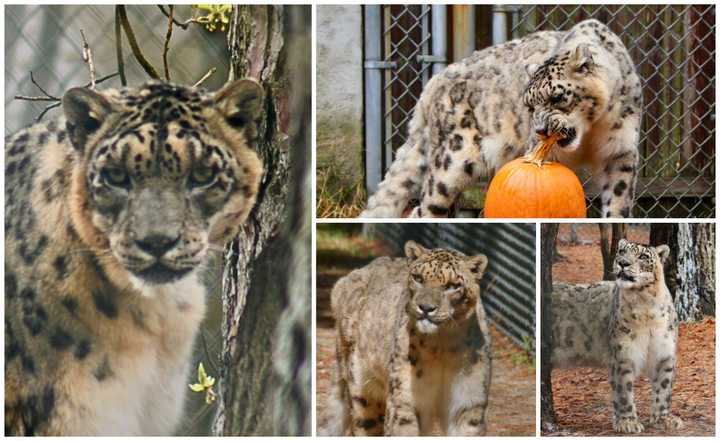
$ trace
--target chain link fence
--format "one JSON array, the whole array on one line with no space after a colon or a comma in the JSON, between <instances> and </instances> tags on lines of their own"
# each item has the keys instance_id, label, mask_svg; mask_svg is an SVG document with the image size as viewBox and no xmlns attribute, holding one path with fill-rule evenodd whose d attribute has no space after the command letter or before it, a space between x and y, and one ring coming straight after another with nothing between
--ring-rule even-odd
<instances>
[{"instance_id":1,"label":"chain link fence","mask_svg":"<svg viewBox=\"0 0 720 441\"><path fill-rule=\"evenodd\" d=\"M382 224L366 224L367 229L374 232L394 248L398 255L402 255L404 244L409 240L413 240L429 248L451 248L469 255L481 253L488 257L488 267L481 283L481 296L489 317L499 330L520 347L533 354L535 345L535 224L461 224L457 223L407 224Z\"/></svg>"},{"instance_id":2,"label":"chain link fence","mask_svg":"<svg viewBox=\"0 0 720 441\"><path fill-rule=\"evenodd\" d=\"M82 58L82 42L80 30L84 32L93 56L98 78L117 72L114 6L74 5L6 5L5 13L5 134L10 134L35 122L47 103L15 100L15 95L38 96L43 94L30 82L31 71L37 83L54 96L60 97L69 88L89 83L88 69ZM211 90L219 88L227 78L229 67L229 56L225 33L218 31L212 33L198 25L191 25L185 31L178 26L174 27L168 57L172 81L181 84L193 84L212 68L218 68L202 85ZM168 20L156 5L130 5L126 7L129 21L144 54L158 72L162 72L162 56ZM134 58L125 38L123 45L123 56L128 83L132 86L147 80L148 76ZM175 6L175 16L180 22L189 19L192 14L191 5ZM116 77L98 85L98 89L120 86L120 79ZM56 108L42 118L51 118L62 110Z\"/></svg>"},{"instance_id":3,"label":"chain link fence","mask_svg":"<svg viewBox=\"0 0 720 441\"><path fill-rule=\"evenodd\" d=\"M35 122L48 103L16 100L15 95L41 96L42 92L31 82L30 72L38 84L54 96L61 97L66 89L87 84L89 80L88 68L82 59L82 39L79 30L83 30L93 55L97 78L117 72L114 6L70 5L7 5L5 11L5 134L11 134ZM227 78L229 69L229 54L224 31L211 33L199 25L191 25L185 30L174 26L168 58L172 81L181 84L193 84L212 68L218 69L203 85L212 90L221 87ZM209 287L208 310L194 352L193 368L187 383L197 383L197 364L202 361L208 374L216 378L219 367L219 356L221 347L220 326L222 315L220 300L221 284L221 270L219 260L209 265L216 269L205 278L205 284ZM168 18L155 6L128 5L127 12L129 21L144 54L158 72L162 72L162 56ZM204 395L192 393L188 388L186 397L186 413L178 435L211 435L210 426L214 417L216 406L205 404ZM145 81L150 78L134 58L125 39L123 48L125 69L129 87ZM192 16L191 6L176 6L174 16L181 22ZM120 78L116 77L98 85L98 89L120 86ZM55 117L62 109L56 108L43 115L44 120Z\"/></svg>"},{"instance_id":4,"label":"chain link fence","mask_svg":"<svg viewBox=\"0 0 720 441\"><path fill-rule=\"evenodd\" d=\"M641 131L639 180L636 195L634 217L714 217L715 208L715 5L563 5L557 5L495 8L505 17L501 21L515 38L540 30L566 30L583 19L595 18L607 24L625 43L641 77L644 94L644 110ZM383 114L381 170L386 171L392 159L392 153L405 142L411 113L430 75L432 63L445 62L433 58L428 50L434 38L441 38L430 31L430 6L393 5L382 7L382 40L383 98L380 109L374 109ZM589 216L599 217L601 204L598 190L589 185L590 175L580 174L586 189ZM466 214L482 215L482 198L468 197L472 190L461 197L458 208ZM486 28L491 20L484 16L493 12L477 6L477 24ZM444 38L454 39L451 25Z\"/></svg>"}]
</instances>

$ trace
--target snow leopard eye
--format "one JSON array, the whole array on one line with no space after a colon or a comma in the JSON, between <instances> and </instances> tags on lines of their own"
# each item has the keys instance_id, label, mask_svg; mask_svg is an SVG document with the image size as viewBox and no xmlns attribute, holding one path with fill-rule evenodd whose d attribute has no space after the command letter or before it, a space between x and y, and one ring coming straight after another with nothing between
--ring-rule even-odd
<instances>
[{"instance_id":1,"label":"snow leopard eye","mask_svg":"<svg viewBox=\"0 0 720 441\"><path fill-rule=\"evenodd\" d=\"M128 173L123 169L115 167L106 167L101 170L100 174L104 182L111 186L121 188L128 188L130 185L130 181Z\"/></svg>"},{"instance_id":2,"label":"snow leopard eye","mask_svg":"<svg viewBox=\"0 0 720 441\"><path fill-rule=\"evenodd\" d=\"M461 284L459 283L450 282L446 284L445 285L445 289L448 291L453 291L458 290L461 286Z\"/></svg>"}]
</instances>

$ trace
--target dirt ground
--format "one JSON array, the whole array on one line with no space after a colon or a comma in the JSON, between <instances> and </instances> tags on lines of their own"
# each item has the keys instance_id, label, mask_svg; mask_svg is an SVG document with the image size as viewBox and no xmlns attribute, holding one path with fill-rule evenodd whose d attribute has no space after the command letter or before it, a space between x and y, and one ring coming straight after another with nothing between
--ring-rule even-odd
<instances>
[{"instance_id":1,"label":"dirt ground","mask_svg":"<svg viewBox=\"0 0 720 441\"><path fill-rule=\"evenodd\" d=\"M698 323L680 325L678 373L673 389L672 412L682 418L685 424L685 428L669 434L653 428L647 428L643 435L654 436L713 436L715 432L715 319L709 317ZM612 414L610 392L607 381L607 372L603 369L578 368L553 371L553 395L558 425L557 432L542 432L543 436L607 436L616 435L612 428L611 420ZM578 234L580 239L589 243L576 246L563 245L562 239L569 238L569 225L562 225L560 229L558 251L564 258L553 265L553 280L585 284L602 278L602 259L599 247L599 230L597 225L579 225ZM650 389L648 381L643 377L636 385L636 401L641 422L647 425L650 412ZM631 226L628 231L628 240L647 243L650 228Z\"/></svg>"},{"instance_id":2,"label":"dirt ground","mask_svg":"<svg viewBox=\"0 0 720 441\"><path fill-rule=\"evenodd\" d=\"M517 361L521 352L512 342L501 334L493 327L491 331L493 346L493 373L490 398L488 435L505 436L535 435L535 369L525 362ZM369 254L359 257L338 256L337 250L323 250L318 240L317 307L317 414L318 427L322 427L328 422L325 412L331 379L331 371L334 361L334 324L330 311L330 292L335 282L353 268L358 268L373 257ZM376 246L368 246L373 255L384 255L383 250Z\"/></svg>"}]
</instances>

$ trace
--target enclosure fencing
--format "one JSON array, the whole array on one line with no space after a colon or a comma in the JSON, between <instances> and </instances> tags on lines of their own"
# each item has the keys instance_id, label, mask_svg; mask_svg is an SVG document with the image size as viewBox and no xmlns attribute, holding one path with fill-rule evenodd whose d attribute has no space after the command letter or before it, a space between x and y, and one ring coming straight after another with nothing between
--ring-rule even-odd
<instances>
[{"instance_id":1,"label":"enclosure fencing","mask_svg":"<svg viewBox=\"0 0 720 441\"><path fill-rule=\"evenodd\" d=\"M390 5L365 7L366 87L366 161L368 190L373 193L392 161L394 151L404 143L412 111L429 77L447 63L459 60L457 39L466 37L468 27L477 26L478 35L486 28L492 29L492 41L476 41L478 49L506 38L518 38L539 30L566 30L583 19L595 18L607 24L623 40L642 80L644 109L641 129L639 178L633 215L637 217L713 217L715 200L715 5L565 5L476 7L473 13L458 20L456 10L474 8L469 6ZM599 216L601 203L598 189L589 186L590 175L582 174L590 216ZM477 198L461 197L458 209L474 215L482 215L482 207ZM450 21L454 24L448 29L443 25Z\"/></svg>"},{"instance_id":2,"label":"enclosure fencing","mask_svg":"<svg viewBox=\"0 0 720 441\"><path fill-rule=\"evenodd\" d=\"M38 96L43 94L30 80L31 71L37 83L54 96L61 97L66 90L89 83L88 69L82 59L82 42L80 30L84 32L93 56L98 78L117 72L114 5L5 5L5 134L10 134L35 122L48 103L35 101L22 101L14 99L15 95ZM172 81L181 84L193 84L212 68L218 69L202 84L209 89L216 89L226 81L229 68L229 57L225 33L217 31L211 33L201 26L193 25L184 29L175 25L169 47L168 58ZM156 5L127 5L126 9L129 21L144 55L158 71L162 72L162 56L167 27L167 18ZM132 55L126 38L124 38L123 58L129 86L150 79ZM190 4L174 7L174 16L181 22L192 16ZM98 85L98 89L120 86L119 78L115 77ZM61 109L54 109L42 118L53 118Z\"/></svg>"},{"instance_id":3,"label":"enclosure fencing","mask_svg":"<svg viewBox=\"0 0 720 441\"><path fill-rule=\"evenodd\" d=\"M481 253L487 256L489 263L481 284L481 298L491 320L501 332L522 348L534 352L535 342L535 226L531 224L416 224L384 224L376 224L376 233L400 255L406 241L413 240L428 248L451 248L469 255Z\"/></svg>"}]
</instances>

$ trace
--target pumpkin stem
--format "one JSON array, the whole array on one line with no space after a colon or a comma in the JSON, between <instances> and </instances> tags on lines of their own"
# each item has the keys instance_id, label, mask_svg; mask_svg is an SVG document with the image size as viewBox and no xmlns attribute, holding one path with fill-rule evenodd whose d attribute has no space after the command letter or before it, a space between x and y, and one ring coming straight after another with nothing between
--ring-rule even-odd
<instances>
[{"instance_id":1,"label":"pumpkin stem","mask_svg":"<svg viewBox=\"0 0 720 441\"><path fill-rule=\"evenodd\" d=\"M557 141L564 137L559 133L554 133L549 136L538 134L540 141L534 150L524 157L525 162L534 164L541 168L544 163L546 158Z\"/></svg>"}]
</instances>

